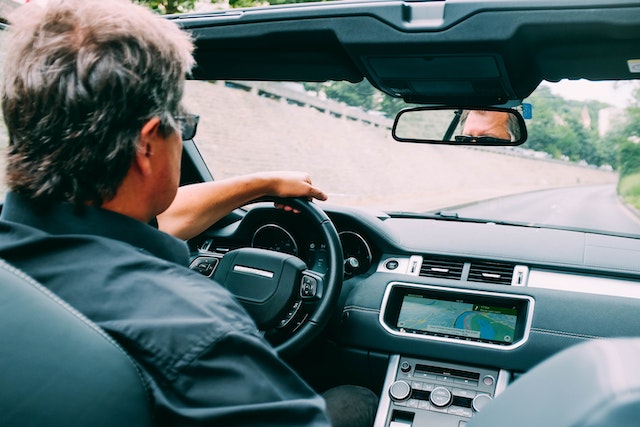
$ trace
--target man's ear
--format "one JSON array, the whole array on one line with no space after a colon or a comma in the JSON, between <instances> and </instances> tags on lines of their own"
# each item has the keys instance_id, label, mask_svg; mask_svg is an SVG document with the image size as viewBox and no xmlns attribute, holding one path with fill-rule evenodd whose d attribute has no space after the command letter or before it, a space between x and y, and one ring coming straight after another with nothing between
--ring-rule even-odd
<instances>
[{"instance_id":1,"label":"man's ear","mask_svg":"<svg viewBox=\"0 0 640 427\"><path fill-rule=\"evenodd\" d=\"M159 117L153 117L146 122L141 129L138 147L135 160L137 166L143 175L148 176L152 171L151 164L152 157L155 152L156 142L161 135L160 130L161 123Z\"/></svg>"}]
</instances>

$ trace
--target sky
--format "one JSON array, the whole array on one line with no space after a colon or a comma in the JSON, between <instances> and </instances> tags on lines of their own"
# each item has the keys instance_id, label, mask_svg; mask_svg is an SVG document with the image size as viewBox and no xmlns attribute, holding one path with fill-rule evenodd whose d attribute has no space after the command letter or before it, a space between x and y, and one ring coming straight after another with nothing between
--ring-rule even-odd
<instances>
[{"instance_id":1,"label":"sky","mask_svg":"<svg viewBox=\"0 0 640 427\"><path fill-rule=\"evenodd\" d=\"M640 85L639 81L596 82L580 79L582 80L566 80L556 83L545 82L551 89L552 93L567 99L584 101L585 100L599 100L620 108L626 108L632 99L633 90Z\"/></svg>"}]
</instances>

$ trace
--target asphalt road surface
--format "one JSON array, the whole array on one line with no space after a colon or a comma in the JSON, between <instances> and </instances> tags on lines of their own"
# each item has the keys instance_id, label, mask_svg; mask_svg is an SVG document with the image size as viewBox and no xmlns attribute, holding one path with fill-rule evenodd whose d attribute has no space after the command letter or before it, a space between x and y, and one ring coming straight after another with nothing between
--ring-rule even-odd
<instances>
[{"instance_id":1,"label":"asphalt road surface","mask_svg":"<svg viewBox=\"0 0 640 427\"><path fill-rule=\"evenodd\" d=\"M615 184L608 185L581 186L532 192L499 198L459 208L455 210L461 217L486 218L497 220L575 227L583 229L603 230L621 233L640 234L640 219L630 212L620 201L616 193Z\"/></svg>"}]
</instances>

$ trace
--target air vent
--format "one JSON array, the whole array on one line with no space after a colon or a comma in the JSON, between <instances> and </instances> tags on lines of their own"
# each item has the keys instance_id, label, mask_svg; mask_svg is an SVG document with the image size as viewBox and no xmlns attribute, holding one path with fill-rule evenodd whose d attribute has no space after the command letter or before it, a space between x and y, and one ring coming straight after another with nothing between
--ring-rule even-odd
<instances>
[{"instance_id":1,"label":"air vent","mask_svg":"<svg viewBox=\"0 0 640 427\"><path fill-rule=\"evenodd\" d=\"M424 258L420 270L419 276L426 277L432 277L459 280L461 277L464 265L464 261L443 259Z\"/></svg>"},{"instance_id":2,"label":"air vent","mask_svg":"<svg viewBox=\"0 0 640 427\"><path fill-rule=\"evenodd\" d=\"M471 264L468 279L470 281L506 285L510 285L512 280L514 264L501 263L495 262L490 262L472 262Z\"/></svg>"}]
</instances>

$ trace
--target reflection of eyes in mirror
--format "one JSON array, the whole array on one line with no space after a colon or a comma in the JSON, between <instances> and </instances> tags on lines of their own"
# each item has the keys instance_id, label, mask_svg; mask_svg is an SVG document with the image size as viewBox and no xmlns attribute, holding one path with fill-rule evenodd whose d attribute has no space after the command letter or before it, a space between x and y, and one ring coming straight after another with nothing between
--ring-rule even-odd
<instances>
[{"instance_id":1,"label":"reflection of eyes in mirror","mask_svg":"<svg viewBox=\"0 0 640 427\"><path fill-rule=\"evenodd\" d=\"M460 121L461 135L455 137L456 141L461 142L482 142L480 138L509 141L515 141L520 138L519 131L520 127L515 116L505 112L500 111L482 110L466 110L461 114Z\"/></svg>"}]
</instances>

